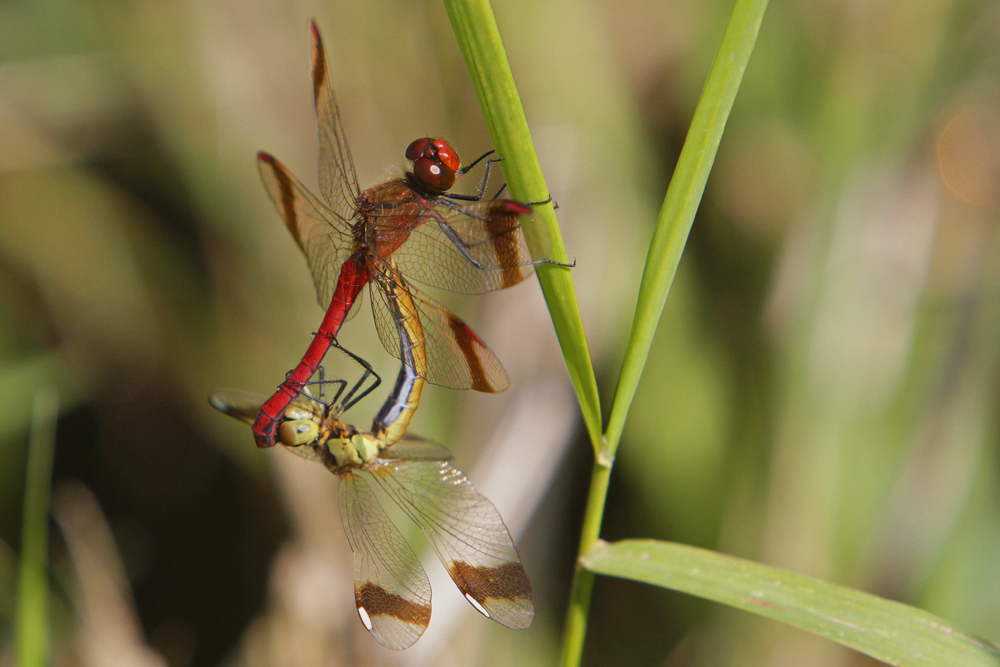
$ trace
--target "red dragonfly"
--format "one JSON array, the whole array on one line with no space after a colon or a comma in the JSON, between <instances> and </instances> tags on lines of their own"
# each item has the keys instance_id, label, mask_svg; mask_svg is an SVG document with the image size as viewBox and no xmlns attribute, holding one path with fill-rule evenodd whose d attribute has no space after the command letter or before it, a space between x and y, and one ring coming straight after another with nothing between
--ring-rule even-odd
<instances>
[{"instance_id":1,"label":"red dragonfly","mask_svg":"<svg viewBox=\"0 0 1000 667\"><path fill-rule=\"evenodd\" d=\"M386 271L377 274L388 309L397 320L403 363L394 391L374 420L370 432L362 432L340 420L345 409L374 387L361 390L369 372L341 399L345 383L337 381L339 388L331 405L310 395L308 386L283 410L277 430L278 442L293 453L320 462L341 479L339 504L341 517L355 560L355 604L362 623L379 643L392 650L406 649L418 640L429 624L431 611L431 585L418 559L382 507L367 480L373 480L421 529L458 588L477 611L508 628L529 628L535 615L532 587L509 533L497 509L449 462L450 454L437 444L405 433L420 398L427 361L425 343L417 315L417 305L390 260ZM215 408L247 423L253 423L263 397L233 391L214 393L209 400Z\"/></svg>"},{"instance_id":2,"label":"red dragonfly","mask_svg":"<svg viewBox=\"0 0 1000 667\"><path fill-rule=\"evenodd\" d=\"M507 199L482 199L491 161L486 162L484 178L477 195L449 193L456 180L491 153L462 169L454 149L443 139L422 138L411 142L405 153L414 166L401 177L361 190L339 115L322 40L315 22L311 21L313 89L319 128L319 184L325 203L309 192L278 159L261 151L257 160L264 184L291 233L306 256L322 306L329 308L301 362L263 405L253 428L258 447L274 446L277 427L287 407L312 377L345 321L355 310L362 288L369 283L376 327L384 347L399 359L401 352L395 325L387 309L387 296L379 285L393 282L372 280L391 254L406 278L456 292L476 294L509 287L531 275L535 264L551 260L532 260L520 224L520 216L531 214L531 205ZM497 358L464 321L439 303L411 288L414 305L425 333L428 362L424 377L431 383L456 388L498 393L509 386L507 375Z\"/></svg>"}]
</instances>

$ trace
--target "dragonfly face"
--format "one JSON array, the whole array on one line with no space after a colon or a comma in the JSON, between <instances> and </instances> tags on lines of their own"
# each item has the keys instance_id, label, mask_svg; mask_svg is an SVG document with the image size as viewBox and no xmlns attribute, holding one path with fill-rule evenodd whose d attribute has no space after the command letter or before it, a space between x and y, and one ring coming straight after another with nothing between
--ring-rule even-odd
<instances>
[{"instance_id":1,"label":"dragonfly face","mask_svg":"<svg viewBox=\"0 0 1000 667\"><path fill-rule=\"evenodd\" d=\"M413 162L413 171L407 174L408 178L419 188L433 194L443 194L454 185L460 165L460 160L456 151L443 139L435 139L427 137L412 141L404 154L407 159Z\"/></svg>"},{"instance_id":2,"label":"dragonfly face","mask_svg":"<svg viewBox=\"0 0 1000 667\"><path fill-rule=\"evenodd\" d=\"M321 420L317 419L318 415L301 407L297 404L292 404L286 411L283 419L278 428L279 443L290 448L308 445L317 441L321 435L319 431Z\"/></svg>"}]
</instances>

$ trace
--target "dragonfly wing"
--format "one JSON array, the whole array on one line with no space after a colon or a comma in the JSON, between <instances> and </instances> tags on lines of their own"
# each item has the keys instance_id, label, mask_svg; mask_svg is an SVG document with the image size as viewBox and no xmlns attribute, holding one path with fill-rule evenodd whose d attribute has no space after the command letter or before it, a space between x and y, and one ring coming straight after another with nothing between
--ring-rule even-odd
<instances>
[{"instance_id":1,"label":"dragonfly wing","mask_svg":"<svg viewBox=\"0 0 1000 667\"><path fill-rule=\"evenodd\" d=\"M400 650L410 647L419 639L429 624L431 611L431 590L429 581L416 556L383 509L366 481L352 473L341 475L339 507L342 521L354 556L356 606L361 620L377 642L389 649Z\"/></svg>"},{"instance_id":2,"label":"dragonfly wing","mask_svg":"<svg viewBox=\"0 0 1000 667\"><path fill-rule=\"evenodd\" d=\"M422 223L413 230L408 240L394 255L402 271L409 279L435 287L468 294L478 294L505 288L519 283L532 274L535 266L525 240L519 216L527 207L511 200L493 200L478 202L456 202L440 198L432 209L426 211Z\"/></svg>"},{"instance_id":3,"label":"dragonfly wing","mask_svg":"<svg viewBox=\"0 0 1000 667\"><path fill-rule=\"evenodd\" d=\"M305 255L312 274L321 307L328 307L334 293L342 264L351 253L353 244L350 221L318 200L280 161L269 154L262 152L258 154L258 167L266 189L293 237Z\"/></svg>"},{"instance_id":4,"label":"dragonfly wing","mask_svg":"<svg viewBox=\"0 0 1000 667\"><path fill-rule=\"evenodd\" d=\"M490 393L502 392L509 387L509 378L496 356L464 321L444 306L407 284L412 298L413 307L403 313L403 317L417 317L424 337L422 343L425 349L427 367L426 380L432 384L457 389L470 389ZM370 288L373 311L378 333L385 349L398 358L403 359L397 321L388 304L384 286L388 280L382 269L376 271L376 278Z\"/></svg>"},{"instance_id":5,"label":"dragonfly wing","mask_svg":"<svg viewBox=\"0 0 1000 667\"><path fill-rule=\"evenodd\" d=\"M534 615L534 600L531 585L509 533L499 513L491 502L476 490L463 474L447 462L428 460L395 460L380 458L372 474L390 497L421 527L439 558L460 590L475 608L486 616L509 628L520 629L530 627Z\"/></svg>"},{"instance_id":6,"label":"dragonfly wing","mask_svg":"<svg viewBox=\"0 0 1000 667\"><path fill-rule=\"evenodd\" d=\"M332 80L322 40L315 21L310 21L312 52L312 67L314 94L317 117L320 149L319 158L319 180L321 193L335 211L345 217L351 217L360 192L354 165L341 123Z\"/></svg>"},{"instance_id":7,"label":"dragonfly wing","mask_svg":"<svg viewBox=\"0 0 1000 667\"><path fill-rule=\"evenodd\" d=\"M265 402L266 398L256 393L240 390L230 390L216 390L210 393L209 398L210 405L221 412L234 418L252 425L262 404Z\"/></svg>"},{"instance_id":8,"label":"dragonfly wing","mask_svg":"<svg viewBox=\"0 0 1000 667\"><path fill-rule=\"evenodd\" d=\"M432 441L410 435L404 435L400 441L379 453L379 457L385 459L444 461L452 459L452 455L446 448Z\"/></svg>"}]
</instances>

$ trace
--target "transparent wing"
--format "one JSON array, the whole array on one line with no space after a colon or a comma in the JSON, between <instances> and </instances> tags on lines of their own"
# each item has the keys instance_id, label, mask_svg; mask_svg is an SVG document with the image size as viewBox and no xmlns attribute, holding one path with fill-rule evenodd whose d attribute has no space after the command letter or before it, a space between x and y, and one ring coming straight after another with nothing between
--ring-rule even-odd
<instances>
[{"instance_id":1,"label":"transparent wing","mask_svg":"<svg viewBox=\"0 0 1000 667\"><path fill-rule=\"evenodd\" d=\"M280 161L269 154L262 152L258 154L258 167L265 186L275 206L296 242L306 256L308 265L312 274L321 307L327 308L334 293L342 264L351 254L353 245L350 221L318 200Z\"/></svg>"},{"instance_id":2,"label":"transparent wing","mask_svg":"<svg viewBox=\"0 0 1000 667\"><path fill-rule=\"evenodd\" d=\"M534 603L531 585L506 526L493 504L476 490L460 471L445 461L378 458L371 474L389 496L421 527L437 555L462 593L477 610L506 627L517 629L530 627L534 615Z\"/></svg>"},{"instance_id":3,"label":"transparent wing","mask_svg":"<svg viewBox=\"0 0 1000 667\"><path fill-rule=\"evenodd\" d=\"M386 292L391 292L397 280L401 281L412 297L413 306L400 314L405 318L417 317L422 331L427 364L426 380L432 384L459 389L470 389L491 393L501 392L509 387L509 379L502 365L495 355L464 321L444 306L423 294L397 276L395 280L390 276L391 269L387 263L372 267L373 278L370 289L373 311L379 337L386 350L398 358L402 359L398 327L402 325L397 322L388 304Z\"/></svg>"},{"instance_id":4,"label":"transparent wing","mask_svg":"<svg viewBox=\"0 0 1000 667\"><path fill-rule=\"evenodd\" d=\"M407 648L418 640L429 624L431 611L431 591L429 581L416 556L382 508L367 482L349 471L341 476L339 504L342 522L354 555L355 567L355 594L357 610L362 621L377 642L389 649L400 650Z\"/></svg>"},{"instance_id":5,"label":"transparent wing","mask_svg":"<svg viewBox=\"0 0 1000 667\"><path fill-rule=\"evenodd\" d=\"M209 403L216 409L223 413L248 424L253 425L261 405L266 401L265 397L255 393L242 390L235 390L225 389L212 391L209 396Z\"/></svg>"},{"instance_id":6,"label":"transparent wing","mask_svg":"<svg viewBox=\"0 0 1000 667\"><path fill-rule=\"evenodd\" d=\"M446 461L452 458L451 453L444 447L432 441L410 435L404 435L400 441L379 453L379 457L385 459L400 459L410 461L420 460L435 461Z\"/></svg>"},{"instance_id":7,"label":"transparent wing","mask_svg":"<svg viewBox=\"0 0 1000 667\"><path fill-rule=\"evenodd\" d=\"M459 293L478 294L506 288L519 283L534 273L535 264L526 245L519 213L524 205L508 200L493 200L478 202L456 202L441 198L422 215L422 224L414 228L408 240L393 254L401 270L410 280Z\"/></svg>"},{"instance_id":8,"label":"transparent wing","mask_svg":"<svg viewBox=\"0 0 1000 667\"><path fill-rule=\"evenodd\" d=\"M341 123L325 51L316 21L310 21L312 55L312 68L314 95L317 118L320 149L319 156L319 180L321 193L335 212L345 219L353 219L355 207L360 191L353 162Z\"/></svg>"}]
</instances>

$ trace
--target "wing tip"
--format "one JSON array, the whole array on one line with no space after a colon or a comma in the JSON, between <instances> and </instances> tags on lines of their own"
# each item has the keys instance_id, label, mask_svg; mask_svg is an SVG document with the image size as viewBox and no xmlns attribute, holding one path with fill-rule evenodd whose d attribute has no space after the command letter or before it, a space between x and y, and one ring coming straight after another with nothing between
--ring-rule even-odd
<instances>
[{"instance_id":1,"label":"wing tip","mask_svg":"<svg viewBox=\"0 0 1000 667\"><path fill-rule=\"evenodd\" d=\"M455 584L474 608L488 618L510 629L526 629L532 625L534 617L534 594L527 574L519 559L496 566L475 566L459 561L451 561L446 567Z\"/></svg>"},{"instance_id":2,"label":"wing tip","mask_svg":"<svg viewBox=\"0 0 1000 667\"><path fill-rule=\"evenodd\" d=\"M403 650L409 648L422 636L429 625L431 615L430 598L409 599L391 592L372 582L366 582L360 585L356 582L355 602L357 612L362 623L375 640L384 647L391 650Z\"/></svg>"},{"instance_id":3,"label":"wing tip","mask_svg":"<svg viewBox=\"0 0 1000 667\"><path fill-rule=\"evenodd\" d=\"M474 390L484 393L501 393L507 391L510 387L510 380L505 370L499 366L499 372L492 374L495 376L483 378L484 385L480 386L473 386Z\"/></svg>"},{"instance_id":4,"label":"wing tip","mask_svg":"<svg viewBox=\"0 0 1000 667\"><path fill-rule=\"evenodd\" d=\"M312 80L314 92L314 98L317 102L317 107L322 95L324 88L327 84L327 65L325 51L322 39L316 22L312 19L310 26L312 57Z\"/></svg>"}]
</instances>

